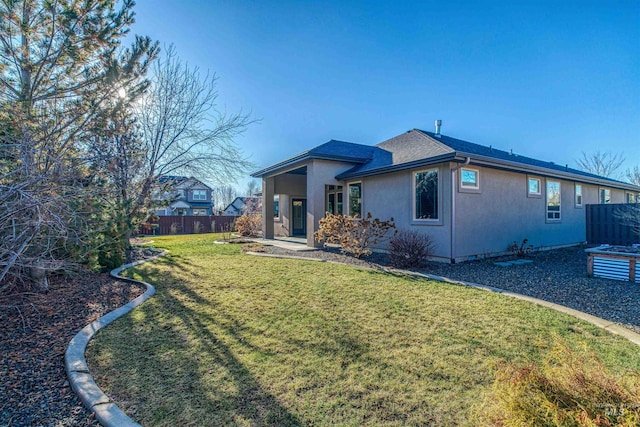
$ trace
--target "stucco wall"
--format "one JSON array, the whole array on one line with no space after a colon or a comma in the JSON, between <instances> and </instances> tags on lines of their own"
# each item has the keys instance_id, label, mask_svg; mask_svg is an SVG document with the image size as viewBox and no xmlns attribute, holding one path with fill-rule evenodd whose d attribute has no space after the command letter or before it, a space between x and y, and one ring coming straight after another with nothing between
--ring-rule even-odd
<instances>
[{"instance_id":1,"label":"stucco wall","mask_svg":"<svg viewBox=\"0 0 640 427\"><path fill-rule=\"evenodd\" d=\"M314 231L317 230L319 222L325 215L325 185L344 185L335 179L335 176L353 167L353 164L342 162L319 160L312 160L307 166L307 243L309 246L318 245L314 240Z\"/></svg>"},{"instance_id":2,"label":"stucco wall","mask_svg":"<svg viewBox=\"0 0 640 427\"><path fill-rule=\"evenodd\" d=\"M519 244L525 238L535 247L546 247L580 243L586 241L586 217L584 205L598 203L599 186L582 183L583 207L576 207L575 202L575 182L513 172L472 166L480 172L480 193L459 192L459 175L456 179L456 215L455 222L456 258L461 258L488 255L506 251L508 245L516 240ZM546 180L560 182L561 190L561 221L548 221L546 215ZM527 190L528 177L540 178L542 193L541 197L529 197ZM612 201L623 200L624 191L611 189Z\"/></svg>"},{"instance_id":3,"label":"stucco wall","mask_svg":"<svg viewBox=\"0 0 640 427\"><path fill-rule=\"evenodd\" d=\"M274 194L286 194L298 197L305 197L306 191L306 176L298 174L285 174L281 175L274 176Z\"/></svg>"},{"instance_id":4,"label":"stucco wall","mask_svg":"<svg viewBox=\"0 0 640 427\"><path fill-rule=\"evenodd\" d=\"M448 259L450 255L450 214L451 202L450 170L448 164L437 165L439 172L439 220L435 222L419 222L413 221L413 191L412 187L413 173L419 169L363 178L362 183L362 210L363 214L370 212L373 216L385 221L393 217L398 230L415 230L423 234L429 235L434 243L434 256ZM345 183L344 189L346 193L348 183L358 181L350 181Z\"/></svg>"}]
</instances>

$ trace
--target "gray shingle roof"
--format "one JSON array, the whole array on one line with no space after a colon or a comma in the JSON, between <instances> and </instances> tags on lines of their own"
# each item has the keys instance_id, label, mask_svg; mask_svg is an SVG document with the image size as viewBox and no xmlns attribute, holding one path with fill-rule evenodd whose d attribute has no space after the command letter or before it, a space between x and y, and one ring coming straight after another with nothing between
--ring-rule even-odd
<instances>
[{"instance_id":1,"label":"gray shingle roof","mask_svg":"<svg viewBox=\"0 0 640 427\"><path fill-rule=\"evenodd\" d=\"M582 179L593 182L606 183L635 191L640 189L630 184L553 163L535 159L491 147L473 143L443 135L436 136L435 133L414 129L373 146L333 140L291 158L258 171L251 175L258 177L303 164L307 160L315 158L349 162L355 165L351 168L335 177L339 180L343 180L375 175L451 161L464 161L464 157L470 157L472 163L483 164L488 166L552 176L565 176L570 179Z\"/></svg>"},{"instance_id":2,"label":"gray shingle roof","mask_svg":"<svg viewBox=\"0 0 640 427\"><path fill-rule=\"evenodd\" d=\"M590 180L607 182L632 189L632 185L614 179L603 177L555 163L535 159L491 147L473 143L443 135L436 136L435 133L414 129L405 133L378 144L377 147L391 153L391 161L386 164L370 162L353 168L341 174L337 178L341 180L368 176L443 162L468 157L474 162L482 158L488 163L513 169L521 165L522 169L533 169L541 174L553 172L558 175L571 175L575 178L580 177Z\"/></svg>"},{"instance_id":3,"label":"gray shingle roof","mask_svg":"<svg viewBox=\"0 0 640 427\"><path fill-rule=\"evenodd\" d=\"M497 149L490 146L489 147L443 135L438 138L434 133L416 129L416 131L428 136L431 139L436 139L459 154L468 154L472 156L481 156L499 160L517 163L534 167L548 169L560 172L573 174L591 178L605 180L620 184L627 184L627 183L609 178L603 177L573 168L568 167L568 165L559 165L552 162L544 161Z\"/></svg>"},{"instance_id":4,"label":"gray shingle roof","mask_svg":"<svg viewBox=\"0 0 640 427\"><path fill-rule=\"evenodd\" d=\"M298 163L311 159L319 159L341 161L356 163L364 163L372 159L374 151L376 151L376 147L368 145L359 144L335 140L331 140L325 143L283 161L254 172L250 176L257 177L261 177L270 173L293 166Z\"/></svg>"}]
</instances>

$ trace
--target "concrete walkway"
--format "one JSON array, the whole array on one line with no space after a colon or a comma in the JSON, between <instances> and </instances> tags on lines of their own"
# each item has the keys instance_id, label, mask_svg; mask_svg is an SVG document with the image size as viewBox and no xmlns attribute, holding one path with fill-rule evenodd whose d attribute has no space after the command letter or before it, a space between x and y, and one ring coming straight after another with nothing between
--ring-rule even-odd
<instances>
[{"instance_id":1,"label":"concrete walkway","mask_svg":"<svg viewBox=\"0 0 640 427\"><path fill-rule=\"evenodd\" d=\"M85 356L86 347L97 331L105 327L112 322L128 313L136 307L140 305L155 294L155 288L148 283L120 276L121 271L137 265L154 260L167 254L169 251L164 251L158 255L147 259L124 265L111 271L110 275L116 278L145 286L146 290L143 294L117 309L112 311L86 326L71 340L65 353L65 366L71 387L80 398L83 403L90 411L94 412L97 420L105 427L142 427L130 418L98 387L89 371Z\"/></svg>"},{"instance_id":2,"label":"concrete walkway","mask_svg":"<svg viewBox=\"0 0 640 427\"><path fill-rule=\"evenodd\" d=\"M315 251L319 249L317 248L307 246L307 239L298 237L276 237L273 239L253 238L248 240L254 241L254 242L269 246L274 246L290 250L299 252L304 251Z\"/></svg>"}]
</instances>

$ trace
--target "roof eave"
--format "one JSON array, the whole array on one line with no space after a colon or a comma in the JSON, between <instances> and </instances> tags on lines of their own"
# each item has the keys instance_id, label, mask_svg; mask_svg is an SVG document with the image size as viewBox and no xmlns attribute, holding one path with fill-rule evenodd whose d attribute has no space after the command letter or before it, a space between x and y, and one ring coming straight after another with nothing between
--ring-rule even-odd
<instances>
[{"instance_id":1,"label":"roof eave","mask_svg":"<svg viewBox=\"0 0 640 427\"><path fill-rule=\"evenodd\" d=\"M359 178L383 174L395 172L424 166L428 166L439 163L450 161L455 159L455 153L454 152L441 155L399 164L391 165L377 168L361 172L347 173L343 173L336 176L336 179L342 181L348 179Z\"/></svg>"},{"instance_id":2,"label":"roof eave","mask_svg":"<svg viewBox=\"0 0 640 427\"><path fill-rule=\"evenodd\" d=\"M304 162L310 160L322 160L337 161L358 164L366 163L368 161L372 159L368 157L367 158L346 156L313 154L307 152L302 154L251 173L251 177L259 178L279 172L287 170L295 169L294 165L298 167Z\"/></svg>"},{"instance_id":3,"label":"roof eave","mask_svg":"<svg viewBox=\"0 0 640 427\"><path fill-rule=\"evenodd\" d=\"M568 172L564 172L552 169L530 165L478 155L461 152L457 152L457 160L461 160L467 157L471 157L471 163L480 165L491 166L501 169L514 171L529 172L548 177L563 178L581 182L595 184L623 189L635 192L640 192L640 187L631 184L605 179L601 179Z\"/></svg>"}]
</instances>

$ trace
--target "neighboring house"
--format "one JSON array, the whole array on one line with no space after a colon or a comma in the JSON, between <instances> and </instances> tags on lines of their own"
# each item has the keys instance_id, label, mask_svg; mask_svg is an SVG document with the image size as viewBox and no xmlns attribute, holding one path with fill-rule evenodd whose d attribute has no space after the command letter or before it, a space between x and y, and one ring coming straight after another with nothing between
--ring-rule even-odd
<instances>
[{"instance_id":1,"label":"neighboring house","mask_svg":"<svg viewBox=\"0 0 640 427\"><path fill-rule=\"evenodd\" d=\"M160 205L165 201L169 203L161 209L156 210L156 214L160 216L175 215L212 215L214 205L212 201L212 189L194 177L170 176L162 176L159 181L161 185L166 189L154 196L154 200Z\"/></svg>"},{"instance_id":2,"label":"neighboring house","mask_svg":"<svg viewBox=\"0 0 640 427\"><path fill-rule=\"evenodd\" d=\"M454 262L505 253L508 244L525 239L537 247L546 248L583 243L586 239L585 204L620 203L635 200L640 192L640 187L555 164L468 142L436 133L414 129L374 146L363 145L333 140L298 155L255 172L252 176L263 178L263 230L265 238L273 238L274 234L306 236L308 246L317 245L312 236L326 212L362 215L368 212L383 220L393 217L398 229L416 230L430 236L435 245L435 257L445 261ZM279 206L277 219L273 216L275 199Z\"/></svg>"},{"instance_id":3,"label":"neighboring house","mask_svg":"<svg viewBox=\"0 0 640 427\"><path fill-rule=\"evenodd\" d=\"M246 211L260 211L262 201L261 197L256 196L254 197L236 197L223 211L224 215L229 216L239 216L243 215Z\"/></svg>"}]
</instances>

